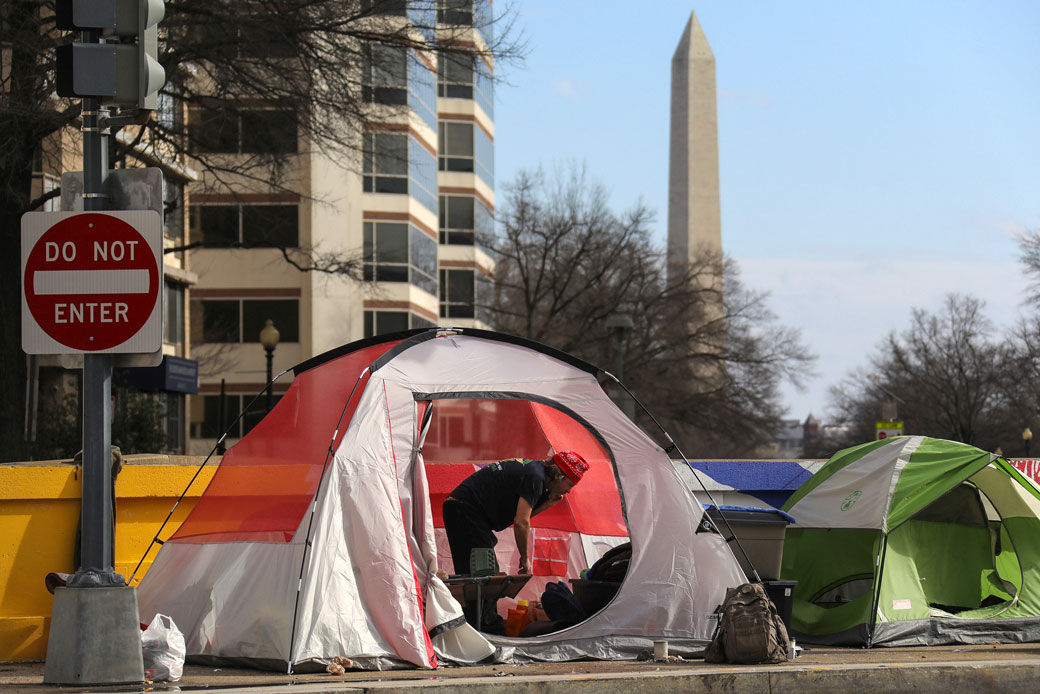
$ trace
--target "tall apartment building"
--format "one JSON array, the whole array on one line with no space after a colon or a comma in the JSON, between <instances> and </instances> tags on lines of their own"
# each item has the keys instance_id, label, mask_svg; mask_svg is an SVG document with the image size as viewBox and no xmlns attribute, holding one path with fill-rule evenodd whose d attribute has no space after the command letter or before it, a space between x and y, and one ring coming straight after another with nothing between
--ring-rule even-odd
<instances>
[{"instance_id":1,"label":"tall apartment building","mask_svg":"<svg viewBox=\"0 0 1040 694\"><path fill-rule=\"evenodd\" d=\"M200 374L199 394L190 400L190 452L205 453L243 408L245 416L232 426L227 443L233 443L266 414L266 397L249 406L266 382L266 356L258 335L270 319L281 335L272 357L275 374L317 354L363 337L436 324L487 327L477 299L492 271L492 260L474 239L491 228L494 206L492 65L482 57L464 52L438 55L402 47L378 45L369 48L360 67L363 99L370 103L357 163L337 162L302 140L292 113L259 104L253 116L281 126L282 139L257 138L244 113L236 123L216 122L204 109L190 110L187 117L209 151L233 154L281 154L290 185L265 190L249 180L218 181L207 176L190 187L190 237L208 246L190 251L190 266L199 279L190 296L191 339ZM490 42L487 4L461 0L444 0L437 13L438 32L450 32L457 46L481 48ZM301 272L286 262L280 249L271 246L297 247L359 259L363 266L363 282L319 272ZM276 400L291 382L291 371L275 383ZM386 14L404 14L406 10L389 2Z\"/></svg>"}]
</instances>

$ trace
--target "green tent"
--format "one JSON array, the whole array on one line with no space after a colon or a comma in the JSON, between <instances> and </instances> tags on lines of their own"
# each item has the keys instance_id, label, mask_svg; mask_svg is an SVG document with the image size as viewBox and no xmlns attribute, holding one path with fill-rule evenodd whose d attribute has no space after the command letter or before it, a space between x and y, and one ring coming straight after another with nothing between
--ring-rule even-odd
<instances>
[{"instance_id":1,"label":"green tent","mask_svg":"<svg viewBox=\"0 0 1040 694\"><path fill-rule=\"evenodd\" d=\"M913 435L877 441L840 451L793 494L783 508L797 520L786 532L781 578L798 581L793 600L792 628L800 640L810 643L841 645L932 645L938 644L1040 641L1040 489L1002 458L965 444Z\"/></svg>"}]
</instances>

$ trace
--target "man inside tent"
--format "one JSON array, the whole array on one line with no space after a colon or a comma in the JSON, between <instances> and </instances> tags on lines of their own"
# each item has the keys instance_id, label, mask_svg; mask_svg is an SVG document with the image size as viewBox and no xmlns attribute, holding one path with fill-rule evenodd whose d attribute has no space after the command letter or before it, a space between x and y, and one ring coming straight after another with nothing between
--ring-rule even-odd
<instances>
[{"instance_id":1,"label":"man inside tent","mask_svg":"<svg viewBox=\"0 0 1040 694\"><path fill-rule=\"evenodd\" d=\"M519 558L517 574L531 574L532 566L529 537L531 517L557 504L580 480L589 467L588 463L575 451L561 451L544 460L516 459L503 460L486 466L470 475L452 491L443 504L443 518L456 573L469 573L471 551L475 548L493 548L498 541L494 533L512 525ZM468 617L476 605L466 607ZM495 614L493 608L483 613Z\"/></svg>"}]
</instances>

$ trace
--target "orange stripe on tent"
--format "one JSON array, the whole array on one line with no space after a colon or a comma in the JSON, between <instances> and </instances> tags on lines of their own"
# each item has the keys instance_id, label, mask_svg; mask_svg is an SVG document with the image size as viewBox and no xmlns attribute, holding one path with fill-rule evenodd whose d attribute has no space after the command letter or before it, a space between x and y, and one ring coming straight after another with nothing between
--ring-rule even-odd
<instances>
[{"instance_id":1,"label":"orange stripe on tent","mask_svg":"<svg viewBox=\"0 0 1040 694\"><path fill-rule=\"evenodd\" d=\"M242 439L225 453L219 468L199 501L171 539L195 542L235 542L239 541L290 542L315 494L331 444L339 445L367 382L369 364L397 343L389 342L370 346L328 362L319 369L308 370L298 375L277 405ZM332 439L346 404L346 411L334 443ZM365 378L358 384L362 372Z\"/></svg>"}]
</instances>

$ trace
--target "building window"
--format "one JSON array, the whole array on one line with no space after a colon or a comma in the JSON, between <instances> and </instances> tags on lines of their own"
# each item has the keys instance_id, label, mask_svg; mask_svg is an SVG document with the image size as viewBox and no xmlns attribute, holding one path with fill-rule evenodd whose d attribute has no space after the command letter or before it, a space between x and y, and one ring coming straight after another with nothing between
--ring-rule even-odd
<instances>
[{"instance_id":1,"label":"building window","mask_svg":"<svg viewBox=\"0 0 1040 694\"><path fill-rule=\"evenodd\" d=\"M438 23L452 25L469 26L473 25L473 0L439 0L438 4L437 19Z\"/></svg>"},{"instance_id":2,"label":"building window","mask_svg":"<svg viewBox=\"0 0 1040 694\"><path fill-rule=\"evenodd\" d=\"M366 338L378 335L403 331L411 329L434 327L434 323L413 313L405 311L364 311L365 334Z\"/></svg>"},{"instance_id":3,"label":"building window","mask_svg":"<svg viewBox=\"0 0 1040 694\"><path fill-rule=\"evenodd\" d=\"M240 301L235 300L207 300L198 302L192 313L193 323L196 318L201 325L201 332L192 335L192 341L196 343L237 343L241 341Z\"/></svg>"},{"instance_id":4,"label":"building window","mask_svg":"<svg viewBox=\"0 0 1040 694\"><path fill-rule=\"evenodd\" d=\"M403 224L364 222L364 280L371 281L408 282L408 224Z\"/></svg>"},{"instance_id":5,"label":"building window","mask_svg":"<svg viewBox=\"0 0 1040 694\"><path fill-rule=\"evenodd\" d=\"M439 196L439 225L440 229L439 238L441 244L456 245L474 245L475 219L474 209L475 199L470 196Z\"/></svg>"},{"instance_id":6,"label":"building window","mask_svg":"<svg viewBox=\"0 0 1040 694\"><path fill-rule=\"evenodd\" d=\"M403 17L407 16L407 0L361 0L361 7L363 12L367 12L373 15L392 16L398 16Z\"/></svg>"},{"instance_id":7,"label":"building window","mask_svg":"<svg viewBox=\"0 0 1040 694\"><path fill-rule=\"evenodd\" d=\"M257 1L239 4L245 5L235 17L233 23L217 21L193 23L192 29L197 32L198 47L216 60L285 59L293 58L299 54L299 35L304 32L294 23L286 23L280 14L262 11Z\"/></svg>"},{"instance_id":8,"label":"building window","mask_svg":"<svg viewBox=\"0 0 1040 694\"><path fill-rule=\"evenodd\" d=\"M242 343L259 343L259 336L266 324L267 319L271 320L280 333L279 339L280 343L295 343L299 341L299 301L295 299L284 299L280 300L242 300Z\"/></svg>"},{"instance_id":9,"label":"building window","mask_svg":"<svg viewBox=\"0 0 1040 694\"><path fill-rule=\"evenodd\" d=\"M364 137L363 166L363 192L408 194L408 136L400 134L374 133L366 133Z\"/></svg>"},{"instance_id":10,"label":"building window","mask_svg":"<svg viewBox=\"0 0 1040 694\"><path fill-rule=\"evenodd\" d=\"M192 342L197 343L259 343L259 335L267 320L271 319L280 332L280 342L289 343L299 342L299 299L203 299L192 301Z\"/></svg>"},{"instance_id":11,"label":"building window","mask_svg":"<svg viewBox=\"0 0 1040 694\"><path fill-rule=\"evenodd\" d=\"M160 92L157 96L157 108L154 114L155 121L165 128L170 129L174 128L176 121L176 106L174 98L171 94Z\"/></svg>"},{"instance_id":12,"label":"building window","mask_svg":"<svg viewBox=\"0 0 1040 694\"><path fill-rule=\"evenodd\" d=\"M468 245L481 244L483 240L493 232L493 212L474 196L455 196L441 195L439 199L439 240L442 245Z\"/></svg>"},{"instance_id":13,"label":"building window","mask_svg":"<svg viewBox=\"0 0 1040 694\"><path fill-rule=\"evenodd\" d=\"M298 129L296 112L289 109L245 109L240 107L214 108L192 108L189 132L193 151L201 153L252 154L269 154L280 155L293 154L298 151Z\"/></svg>"},{"instance_id":14,"label":"building window","mask_svg":"<svg viewBox=\"0 0 1040 694\"><path fill-rule=\"evenodd\" d=\"M42 193L47 194L61 187L60 177L50 174L34 174L34 177L39 177L42 184ZM40 209L47 212L54 212L61 211L61 195L56 195L47 200Z\"/></svg>"},{"instance_id":15,"label":"building window","mask_svg":"<svg viewBox=\"0 0 1040 694\"><path fill-rule=\"evenodd\" d=\"M437 253L436 242L417 228L404 223L366 222L363 226L364 279L368 281L393 282L408 282L432 294L436 293L436 273Z\"/></svg>"},{"instance_id":16,"label":"building window","mask_svg":"<svg viewBox=\"0 0 1040 694\"><path fill-rule=\"evenodd\" d=\"M205 247L291 248L299 246L299 222L298 205L292 204L206 204L191 206L190 237L193 242L201 242Z\"/></svg>"},{"instance_id":17,"label":"building window","mask_svg":"<svg viewBox=\"0 0 1040 694\"><path fill-rule=\"evenodd\" d=\"M278 155L293 154L298 151L297 117L295 111L269 109L263 110L245 110L239 114L241 133L241 154L274 154Z\"/></svg>"},{"instance_id":18,"label":"building window","mask_svg":"<svg viewBox=\"0 0 1040 694\"><path fill-rule=\"evenodd\" d=\"M409 254L411 270L411 284L424 290L434 297L437 293L437 274L438 254L437 241L415 227L410 228L410 243Z\"/></svg>"},{"instance_id":19,"label":"building window","mask_svg":"<svg viewBox=\"0 0 1040 694\"><path fill-rule=\"evenodd\" d=\"M182 285L171 283L166 283L164 308L165 318L165 341L172 344L181 344L184 340L184 289Z\"/></svg>"},{"instance_id":20,"label":"building window","mask_svg":"<svg viewBox=\"0 0 1040 694\"><path fill-rule=\"evenodd\" d=\"M438 97L472 99L474 83L474 58L472 54L462 53L443 53L440 58L438 66Z\"/></svg>"},{"instance_id":21,"label":"building window","mask_svg":"<svg viewBox=\"0 0 1040 694\"><path fill-rule=\"evenodd\" d=\"M407 74L408 49L400 46L377 45L365 46L363 58L363 76L362 99L367 102L389 105L404 105L408 104Z\"/></svg>"},{"instance_id":22,"label":"building window","mask_svg":"<svg viewBox=\"0 0 1040 694\"><path fill-rule=\"evenodd\" d=\"M440 314L442 318L473 318L475 314L475 273L471 270L443 269L440 272Z\"/></svg>"},{"instance_id":23,"label":"building window","mask_svg":"<svg viewBox=\"0 0 1040 694\"><path fill-rule=\"evenodd\" d=\"M440 171L474 172L474 152L473 123L466 123L440 122L438 128L439 166Z\"/></svg>"},{"instance_id":24,"label":"building window","mask_svg":"<svg viewBox=\"0 0 1040 694\"><path fill-rule=\"evenodd\" d=\"M247 59L251 58L262 59L268 58L281 59L295 58L299 53L299 34L303 32L286 22L280 14L268 14L257 12L250 12L248 22L238 23L238 40L236 44L240 57ZM286 31L290 26L294 29Z\"/></svg>"},{"instance_id":25,"label":"building window","mask_svg":"<svg viewBox=\"0 0 1040 694\"><path fill-rule=\"evenodd\" d=\"M217 439L227 430L229 438L240 438L250 431L267 413L265 396L257 398L253 395L229 395L201 395L192 397L191 438ZM273 400L275 404L281 399L281 394L275 394ZM244 410L246 410L241 418L235 421Z\"/></svg>"},{"instance_id":26,"label":"building window","mask_svg":"<svg viewBox=\"0 0 1040 694\"><path fill-rule=\"evenodd\" d=\"M184 206L183 183L163 175L162 179L163 211L163 225L164 237L170 240L177 245L183 244L184 213Z\"/></svg>"}]
</instances>

